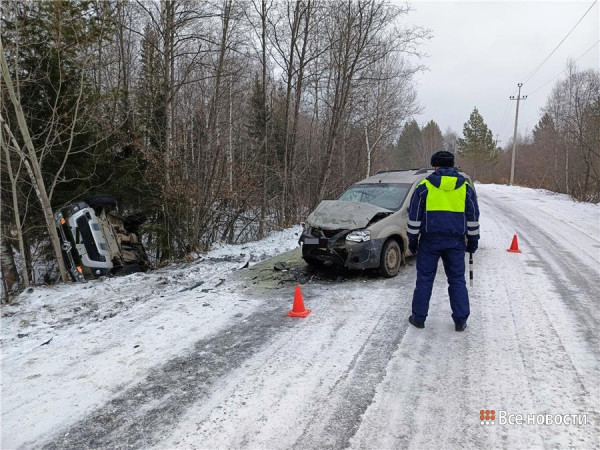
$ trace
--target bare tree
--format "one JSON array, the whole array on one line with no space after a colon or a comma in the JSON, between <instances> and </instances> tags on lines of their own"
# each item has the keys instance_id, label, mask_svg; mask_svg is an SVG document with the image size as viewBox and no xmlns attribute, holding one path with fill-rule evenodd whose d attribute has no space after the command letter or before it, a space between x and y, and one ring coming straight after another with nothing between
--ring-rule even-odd
<instances>
[{"instance_id":1,"label":"bare tree","mask_svg":"<svg viewBox=\"0 0 600 450\"><path fill-rule=\"evenodd\" d=\"M323 166L318 184L318 198L324 198L327 190L327 183L331 173L334 151L338 143L340 128L348 114L348 108L357 85L365 76L370 68L392 53L415 53L418 43L428 36L428 32L419 27L400 29L395 27L396 20L408 13L408 7L393 7L382 2L370 0L354 2L330 2L328 12L329 18L325 24L331 45L326 97L327 111L327 124L324 142Z\"/></svg>"},{"instance_id":2,"label":"bare tree","mask_svg":"<svg viewBox=\"0 0 600 450\"><path fill-rule=\"evenodd\" d=\"M589 195L593 198L600 198L600 110L599 106L600 90L600 76L598 71L590 69L583 71L578 71L574 63L570 62L567 68L567 77L556 84L548 100L544 110L552 119L558 133L562 137L564 153L564 189L567 194L573 194L578 198L584 199Z\"/></svg>"},{"instance_id":3,"label":"bare tree","mask_svg":"<svg viewBox=\"0 0 600 450\"><path fill-rule=\"evenodd\" d=\"M458 134L449 127L448 127L443 134L443 145L444 149L453 153L456 153L458 148Z\"/></svg>"},{"instance_id":4,"label":"bare tree","mask_svg":"<svg viewBox=\"0 0 600 450\"><path fill-rule=\"evenodd\" d=\"M17 184L20 173L20 166L15 172L13 169L11 159L11 154L8 143L4 139L4 130L1 128L3 124L0 124L0 147L2 148L6 164L6 171L9 177L10 183L12 202L13 214L15 227L20 254L22 258L21 276L24 288L28 287L30 283L29 276L25 259L26 252L23 237L23 229L21 221L20 210L18 198L18 188ZM6 265L6 258L3 264L3 266ZM4 247L10 249L9 245ZM7 262L11 262L10 258Z\"/></svg>"},{"instance_id":5,"label":"bare tree","mask_svg":"<svg viewBox=\"0 0 600 450\"><path fill-rule=\"evenodd\" d=\"M36 192L41 205L48 232L58 265L59 272L61 277L64 282L68 281L69 277L65 266L57 230L54 220L52 209L45 185L40 163L33 144L21 105L16 95L15 91L6 60L2 42L0 39L0 61L2 76L14 108L18 124L27 153L21 151L21 157L27 159L32 169L33 182L36 188Z\"/></svg>"},{"instance_id":6,"label":"bare tree","mask_svg":"<svg viewBox=\"0 0 600 450\"><path fill-rule=\"evenodd\" d=\"M314 56L308 53L308 44L316 23L314 18L315 12L314 0L301 1L297 0L279 4L274 17L271 21L271 32L270 37L276 56L275 60L281 68L285 84L284 126L283 131L284 138L283 151L282 186L280 214L281 224L287 223L290 200L289 196L291 176L296 145L301 96L303 91L305 71Z\"/></svg>"},{"instance_id":7,"label":"bare tree","mask_svg":"<svg viewBox=\"0 0 600 450\"><path fill-rule=\"evenodd\" d=\"M370 176L373 156L380 147L387 148L385 144L391 144L401 123L411 116L419 112L415 91L412 86L412 79L417 69L397 55L391 54L369 68L365 80L358 89L363 93L356 109L359 116L359 121L364 129L366 148L366 176Z\"/></svg>"}]
</instances>

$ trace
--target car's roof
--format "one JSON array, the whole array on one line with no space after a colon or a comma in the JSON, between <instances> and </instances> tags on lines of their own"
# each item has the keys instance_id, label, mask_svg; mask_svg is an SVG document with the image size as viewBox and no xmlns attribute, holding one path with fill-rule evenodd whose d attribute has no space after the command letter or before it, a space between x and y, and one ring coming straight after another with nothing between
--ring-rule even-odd
<instances>
[{"instance_id":1,"label":"car's roof","mask_svg":"<svg viewBox=\"0 0 600 450\"><path fill-rule=\"evenodd\" d=\"M422 180L431 174L435 170L432 168L423 168L419 169L403 169L387 171L382 171L356 183L357 184L394 183L407 183L411 184L417 181ZM457 168L460 174L464 176L470 183L471 181L470 177L459 168Z\"/></svg>"},{"instance_id":2,"label":"car's roof","mask_svg":"<svg viewBox=\"0 0 600 450\"><path fill-rule=\"evenodd\" d=\"M383 171L358 182L355 184L380 183L412 183L423 179L433 172L433 168L429 169L407 169L388 171Z\"/></svg>"}]
</instances>

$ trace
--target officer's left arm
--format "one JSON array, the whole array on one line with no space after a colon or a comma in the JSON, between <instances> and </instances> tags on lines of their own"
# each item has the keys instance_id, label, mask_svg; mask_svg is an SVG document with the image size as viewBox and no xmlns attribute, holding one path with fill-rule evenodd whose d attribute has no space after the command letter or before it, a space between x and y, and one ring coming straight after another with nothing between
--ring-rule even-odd
<instances>
[{"instance_id":1,"label":"officer's left arm","mask_svg":"<svg viewBox=\"0 0 600 450\"><path fill-rule=\"evenodd\" d=\"M465 212L467 224L467 238L470 240L478 240L480 236L479 219L479 210L476 193L472 187L467 183L466 190L466 207Z\"/></svg>"},{"instance_id":2,"label":"officer's left arm","mask_svg":"<svg viewBox=\"0 0 600 450\"><path fill-rule=\"evenodd\" d=\"M407 228L407 234L409 239L417 239L419 235L422 220L425 209L425 200L427 193L426 185L420 184L415 190L412 196L411 201L409 206Z\"/></svg>"}]
</instances>

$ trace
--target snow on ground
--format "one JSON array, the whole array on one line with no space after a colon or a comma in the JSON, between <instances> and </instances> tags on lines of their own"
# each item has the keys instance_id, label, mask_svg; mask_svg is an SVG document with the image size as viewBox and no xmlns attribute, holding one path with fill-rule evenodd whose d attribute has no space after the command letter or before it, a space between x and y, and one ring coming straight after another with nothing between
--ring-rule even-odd
<instances>
[{"instance_id":1,"label":"snow on ground","mask_svg":"<svg viewBox=\"0 0 600 450\"><path fill-rule=\"evenodd\" d=\"M231 245L224 243L215 243L212 249L206 256L210 258L227 258L237 254L252 255L254 261L263 260L271 256L291 250L298 247L298 241L302 229L299 225L292 228L281 231L275 231L262 240L250 242L239 245Z\"/></svg>"},{"instance_id":2,"label":"snow on ground","mask_svg":"<svg viewBox=\"0 0 600 450\"><path fill-rule=\"evenodd\" d=\"M213 333L233 318L242 319L253 311L259 301L237 293L238 284L232 284L229 276L249 259L255 262L296 247L301 228L297 226L284 231L273 233L259 244L218 245L199 261L175 265L149 272L85 282L32 288L18 297L12 306L3 306L0 336L2 347L2 448L8 448L53 431L62 424L79 418L92 407L109 399L114 393L132 383L154 366L173 355L183 351L203 336ZM27 412L31 407L40 414Z\"/></svg>"},{"instance_id":3,"label":"snow on ground","mask_svg":"<svg viewBox=\"0 0 600 450\"><path fill-rule=\"evenodd\" d=\"M477 184L481 213L482 240L475 256L475 284L470 290L472 314L466 332L454 332L442 268L438 273L425 330L417 330L407 324L415 278L414 257L393 280L353 274L335 281L317 281L303 286L305 302L312 312L306 319L287 319L293 288L257 290L250 282L258 271L236 271L250 253L261 259L296 247L298 227L268 238L273 240L215 249L198 262L178 265L144 274L74 285L39 288L18 298L19 305L2 309L2 448L47 446L53 448L115 447L158 448L483 448L600 447L600 344L598 335L600 278L600 206L573 202L566 196L526 188ZM478 413L484 408L514 414L586 414L586 425L481 425ZM505 252L517 233L522 254Z\"/></svg>"}]
</instances>

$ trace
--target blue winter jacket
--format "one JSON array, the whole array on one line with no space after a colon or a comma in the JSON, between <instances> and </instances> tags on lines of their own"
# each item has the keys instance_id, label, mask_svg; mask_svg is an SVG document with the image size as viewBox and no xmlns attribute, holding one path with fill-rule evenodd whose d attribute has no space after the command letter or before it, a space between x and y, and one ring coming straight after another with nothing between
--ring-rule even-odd
<instances>
[{"instance_id":1,"label":"blue winter jacket","mask_svg":"<svg viewBox=\"0 0 600 450\"><path fill-rule=\"evenodd\" d=\"M475 191L466 179L453 168L440 168L420 183L412 196L409 208L407 231L409 238L417 238L419 234L444 237L466 236L470 239L479 240L479 210Z\"/></svg>"}]
</instances>

